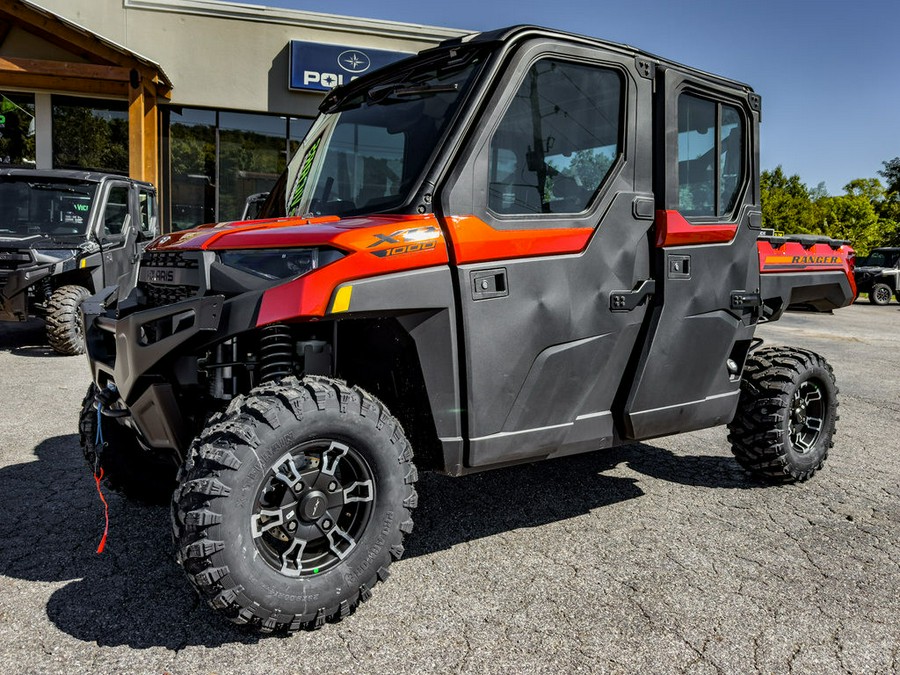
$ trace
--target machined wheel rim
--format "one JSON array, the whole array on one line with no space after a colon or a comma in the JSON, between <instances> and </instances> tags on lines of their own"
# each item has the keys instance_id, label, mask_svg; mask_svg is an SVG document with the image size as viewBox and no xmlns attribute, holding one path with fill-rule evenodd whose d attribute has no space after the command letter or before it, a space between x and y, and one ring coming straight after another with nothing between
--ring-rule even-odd
<instances>
[{"instance_id":1,"label":"machined wheel rim","mask_svg":"<svg viewBox=\"0 0 900 675\"><path fill-rule=\"evenodd\" d=\"M790 429L790 436L793 447L798 453L805 454L811 452L820 438L823 428L826 409L826 399L823 390L815 381L807 380L802 383L794 393L791 404Z\"/></svg>"},{"instance_id":2,"label":"machined wheel rim","mask_svg":"<svg viewBox=\"0 0 900 675\"><path fill-rule=\"evenodd\" d=\"M352 445L331 439L309 441L283 455L272 464L262 482L254 501L250 527L256 549L271 568L288 577L306 577L320 574L340 563L357 547L370 519L375 499L375 484L370 466Z\"/></svg>"},{"instance_id":3,"label":"machined wheel rim","mask_svg":"<svg viewBox=\"0 0 900 675\"><path fill-rule=\"evenodd\" d=\"M891 293L889 289L881 287L879 287L875 292L876 299L880 302L886 303L890 302L891 297Z\"/></svg>"}]
</instances>

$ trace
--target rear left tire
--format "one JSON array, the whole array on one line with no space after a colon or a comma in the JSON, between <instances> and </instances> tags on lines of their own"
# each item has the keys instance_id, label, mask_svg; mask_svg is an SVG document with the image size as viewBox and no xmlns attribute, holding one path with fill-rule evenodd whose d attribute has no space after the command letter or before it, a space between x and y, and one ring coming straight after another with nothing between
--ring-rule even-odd
<instances>
[{"instance_id":1,"label":"rear left tire","mask_svg":"<svg viewBox=\"0 0 900 675\"><path fill-rule=\"evenodd\" d=\"M831 368L822 357L811 351L782 347L766 347L752 353L747 359L741 384L741 393L737 412L729 427L729 440L738 463L753 475L766 481L782 483L806 481L823 466L833 442L838 404L837 397L838 391Z\"/></svg>"}]
</instances>

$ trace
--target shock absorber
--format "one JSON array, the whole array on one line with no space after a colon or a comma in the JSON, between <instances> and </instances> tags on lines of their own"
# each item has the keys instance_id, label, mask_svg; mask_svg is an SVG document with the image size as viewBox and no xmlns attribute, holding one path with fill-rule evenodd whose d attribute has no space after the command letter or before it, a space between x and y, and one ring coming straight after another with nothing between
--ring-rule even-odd
<instances>
[{"instance_id":1,"label":"shock absorber","mask_svg":"<svg viewBox=\"0 0 900 675\"><path fill-rule=\"evenodd\" d=\"M293 341L289 326L282 324L273 324L263 328L260 340L259 372L260 376L259 381L264 383L293 373L294 358L293 353Z\"/></svg>"}]
</instances>

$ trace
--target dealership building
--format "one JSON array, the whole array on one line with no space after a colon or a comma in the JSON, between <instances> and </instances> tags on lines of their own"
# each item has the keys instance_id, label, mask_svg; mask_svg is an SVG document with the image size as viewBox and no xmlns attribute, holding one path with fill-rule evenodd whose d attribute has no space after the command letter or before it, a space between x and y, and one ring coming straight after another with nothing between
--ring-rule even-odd
<instances>
[{"instance_id":1,"label":"dealership building","mask_svg":"<svg viewBox=\"0 0 900 675\"><path fill-rule=\"evenodd\" d=\"M313 120L320 101L329 89L368 71L464 33L459 30L207 0L4 0L0 6L0 166L97 170L123 173L159 186L164 229L180 229L207 222L240 218L247 195L269 190Z\"/></svg>"}]
</instances>

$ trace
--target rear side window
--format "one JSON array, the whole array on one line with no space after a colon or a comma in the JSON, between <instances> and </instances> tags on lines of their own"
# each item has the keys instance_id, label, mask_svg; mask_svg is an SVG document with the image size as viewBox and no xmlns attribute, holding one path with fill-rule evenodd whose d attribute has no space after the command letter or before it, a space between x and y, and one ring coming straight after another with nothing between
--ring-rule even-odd
<instances>
[{"instance_id":1,"label":"rear side window","mask_svg":"<svg viewBox=\"0 0 900 675\"><path fill-rule=\"evenodd\" d=\"M678 130L678 210L686 217L720 217L734 212L744 179L746 135L744 119L737 107L688 94L680 94L679 99Z\"/></svg>"},{"instance_id":2,"label":"rear side window","mask_svg":"<svg viewBox=\"0 0 900 675\"><path fill-rule=\"evenodd\" d=\"M489 207L494 213L518 215L576 213L586 210L621 152L620 135L623 81L619 73L612 69L543 58L531 67L492 138L489 159Z\"/></svg>"}]
</instances>

